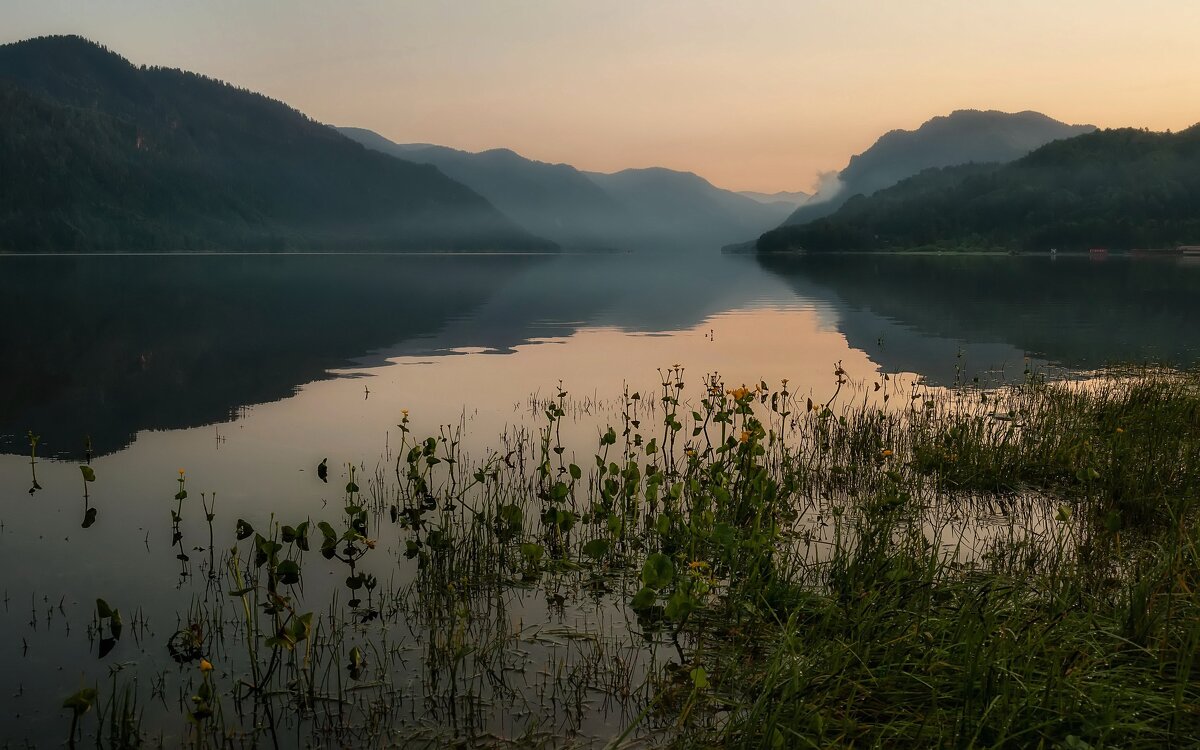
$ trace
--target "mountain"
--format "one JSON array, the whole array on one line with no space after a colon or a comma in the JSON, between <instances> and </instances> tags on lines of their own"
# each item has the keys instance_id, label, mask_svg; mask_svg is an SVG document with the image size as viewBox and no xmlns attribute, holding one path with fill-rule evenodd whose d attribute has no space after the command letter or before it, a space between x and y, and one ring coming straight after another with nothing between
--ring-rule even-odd
<instances>
[{"instance_id":1,"label":"mountain","mask_svg":"<svg viewBox=\"0 0 1200 750\"><path fill-rule=\"evenodd\" d=\"M45 37L0 46L0 251L41 252L327 249L417 250L554 250L554 245L519 228L480 195L431 167L380 156L280 102L196 74L164 68L136 67L109 50L78 37Z\"/></svg>"},{"instance_id":2,"label":"mountain","mask_svg":"<svg viewBox=\"0 0 1200 750\"><path fill-rule=\"evenodd\" d=\"M428 144L397 144L370 130L342 127L341 133L369 148L413 162L432 165L453 179L471 187L524 227L539 235L551 238L566 247L597 249L611 247L611 228L622 220L622 207L585 175L570 165L545 163L525 158L508 149L497 149L476 153Z\"/></svg>"},{"instance_id":3,"label":"mountain","mask_svg":"<svg viewBox=\"0 0 1200 750\"><path fill-rule=\"evenodd\" d=\"M806 249L811 251L928 248L948 249L1083 250L1094 247L1157 248L1200 243L1200 124L1179 133L1160 133L1131 129L1104 130L1053 142L1010 164L970 165L928 170L868 197L855 196L832 215L800 226L784 226L760 236L758 250Z\"/></svg>"},{"instance_id":4,"label":"mountain","mask_svg":"<svg viewBox=\"0 0 1200 750\"><path fill-rule=\"evenodd\" d=\"M794 207L798 206L808 201L811 196L810 194L802 191L781 191L774 193L765 193L753 191L738 191L738 194L744 196L761 203L770 204L789 204Z\"/></svg>"},{"instance_id":5,"label":"mountain","mask_svg":"<svg viewBox=\"0 0 1200 750\"><path fill-rule=\"evenodd\" d=\"M584 172L565 164L550 164L529 159L504 148L475 153L427 144L397 144L370 130L343 127L339 131L367 147L407 160L430 164L480 193L518 223L534 232L570 248L639 250L656 249L680 250L717 246L761 232L779 223L792 207L785 204L764 204L747 197L716 187L697 175L660 168L628 170L614 174Z\"/></svg>"},{"instance_id":6,"label":"mountain","mask_svg":"<svg viewBox=\"0 0 1200 750\"><path fill-rule=\"evenodd\" d=\"M624 208L627 223L613 228L617 240L633 244L643 244L670 249L693 249L699 247L718 247L756 233L755 227L772 226L790 207L776 204L763 204L736 193L718 188L696 174L660 168L627 169L611 174L588 172L588 176Z\"/></svg>"},{"instance_id":7,"label":"mountain","mask_svg":"<svg viewBox=\"0 0 1200 750\"><path fill-rule=\"evenodd\" d=\"M929 168L974 163L1001 163L1015 160L1052 141L1075 136L1095 130L1092 125L1068 125L1036 112L1005 113L997 111L959 110L948 115L932 118L914 131L893 130L880 137L869 149L853 157L835 180L828 181L807 203L797 208L784 222L784 226L805 223L831 214L854 195L870 195Z\"/></svg>"}]
</instances>

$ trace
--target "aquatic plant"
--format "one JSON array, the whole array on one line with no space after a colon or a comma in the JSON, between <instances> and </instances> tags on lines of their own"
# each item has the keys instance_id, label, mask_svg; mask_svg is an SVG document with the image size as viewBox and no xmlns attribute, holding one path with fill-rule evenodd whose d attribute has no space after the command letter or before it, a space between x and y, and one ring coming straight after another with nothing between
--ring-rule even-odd
<instances>
[{"instance_id":1,"label":"aquatic plant","mask_svg":"<svg viewBox=\"0 0 1200 750\"><path fill-rule=\"evenodd\" d=\"M565 387L529 402L541 426L505 434L493 451L474 459L463 452L461 426L418 438L406 412L376 471L346 461L341 510L329 519L235 520L233 545L218 554L215 495L201 494L209 534L208 577L167 641L188 741L197 745L301 739L349 746L479 741L556 745L637 742L664 746L1157 747L1200 742L1200 694L1192 669L1200 637L1200 549L1193 498L1200 479L1200 374L1156 371L1102 373L1084 382L1049 382L1033 374L995 390L964 383L945 391L886 376L858 383L838 364L829 394L797 394L785 383L728 384L709 373L691 394L683 367L663 368L656 393L625 392L611 403L615 424L600 426L586 461L563 438L563 423L584 410ZM68 699L74 738L89 707L107 698L121 717L141 717L150 707L134 687L100 689ZM99 600L93 629L114 644L121 635L121 613ZM171 525L178 536L187 485L181 471ZM134 738L139 720L122 719L105 731Z\"/></svg>"}]
</instances>

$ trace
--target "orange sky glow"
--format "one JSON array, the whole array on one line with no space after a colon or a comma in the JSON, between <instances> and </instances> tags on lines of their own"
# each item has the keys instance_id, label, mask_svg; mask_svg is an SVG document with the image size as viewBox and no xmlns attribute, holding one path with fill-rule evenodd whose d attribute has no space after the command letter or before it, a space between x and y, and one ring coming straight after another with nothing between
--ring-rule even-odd
<instances>
[{"instance_id":1,"label":"orange sky glow","mask_svg":"<svg viewBox=\"0 0 1200 750\"><path fill-rule=\"evenodd\" d=\"M370 128L398 142L432 142L470 150L505 146L536 159L603 171L654 165L697 172L721 187L770 191L811 188L819 171L838 169L887 129L915 127L930 117L963 108L1039 111L1071 123L1181 130L1200 120L1200 4L1190 0L1038 0L909 0L580 1L576 0L456 0L452 2L192 2L188 0L116 0L112 2L4 0L2 42L53 33L77 33L105 44L134 62L195 70L280 99L324 122Z\"/></svg>"}]
</instances>

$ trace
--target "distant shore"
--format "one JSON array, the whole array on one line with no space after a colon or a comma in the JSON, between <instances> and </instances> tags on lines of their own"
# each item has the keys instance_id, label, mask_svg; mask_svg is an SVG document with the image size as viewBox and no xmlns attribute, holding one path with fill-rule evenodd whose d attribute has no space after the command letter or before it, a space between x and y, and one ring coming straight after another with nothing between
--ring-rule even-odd
<instances>
[{"instance_id":1,"label":"distant shore","mask_svg":"<svg viewBox=\"0 0 1200 750\"><path fill-rule=\"evenodd\" d=\"M740 245L728 245L722 248L723 254L742 254L746 255L759 254L775 256L800 255L827 256L866 255L913 256L1000 256L1045 257L1100 258L1118 257L1144 259L1164 259L1189 257L1183 253L1173 250L1150 251L1138 250L1108 250L1101 254L1094 254L1088 251L1039 251L988 249L964 249L956 250L921 248L879 250L845 250L811 251L800 249L776 250L759 250L749 243L749 248Z\"/></svg>"}]
</instances>

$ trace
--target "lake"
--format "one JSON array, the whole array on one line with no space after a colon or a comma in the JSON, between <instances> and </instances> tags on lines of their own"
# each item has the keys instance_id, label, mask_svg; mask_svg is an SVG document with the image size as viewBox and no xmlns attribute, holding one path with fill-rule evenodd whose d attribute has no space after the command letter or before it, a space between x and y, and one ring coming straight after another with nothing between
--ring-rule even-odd
<instances>
[{"instance_id":1,"label":"lake","mask_svg":"<svg viewBox=\"0 0 1200 750\"><path fill-rule=\"evenodd\" d=\"M522 459L544 425L547 403L564 405L558 431L568 459L583 464L607 426L620 420L629 394L653 394L680 379L685 400L703 397L707 377L717 372L727 386L766 383L824 403L837 389L835 369L845 372L842 401L869 402L883 378L912 392L1019 381L1029 372L1077 376L1118 362L1192 366L1200 355L1200 267L1188 259L973 256L747 256L706 253L690 257L663 255L351 255L0 257L0 489L0 564L4 569L0 633L0 694L7 696L0 736L12 743L60 744L70 723L62 699L86 684L137 684L147 733L172 746L188 729L179 712L193 689L195 666L173 660L166 644L198 608L233 629L238 612L219 573L238 518L257 529L339 514L347 481L356 481L385 508L403 439L446 434L466 463L494 454ZM435 744L449 737L518 737L527 731L602 743L636 718L638 702L602 697L596 672L627 648L625 696L641 694L637 679L673 652L667 643L639 652L640 624L577 589L529 584L496 607L503 636L517 643L523 678L517 688L430 667L438 628L396 598L372 616L387 623L393 668L388 720ZM314 554L303 597L318 611L347 607L341 567ZM381 530L372 570L384 590L405 586L414 577L398 535ZM93 615L97 597L124 610L124 632L100 659L101 625ZM229 724L255 727L263 718L240 716ZM214 646L213 661L243 659ZM316 467L326 458L330 482L319 480ZM30 433L37 436L36 463L30 461ZM183 471L188 498L176 501ZM80 476L86 461L96 481Z\"/></svg>"}]
</instances>

